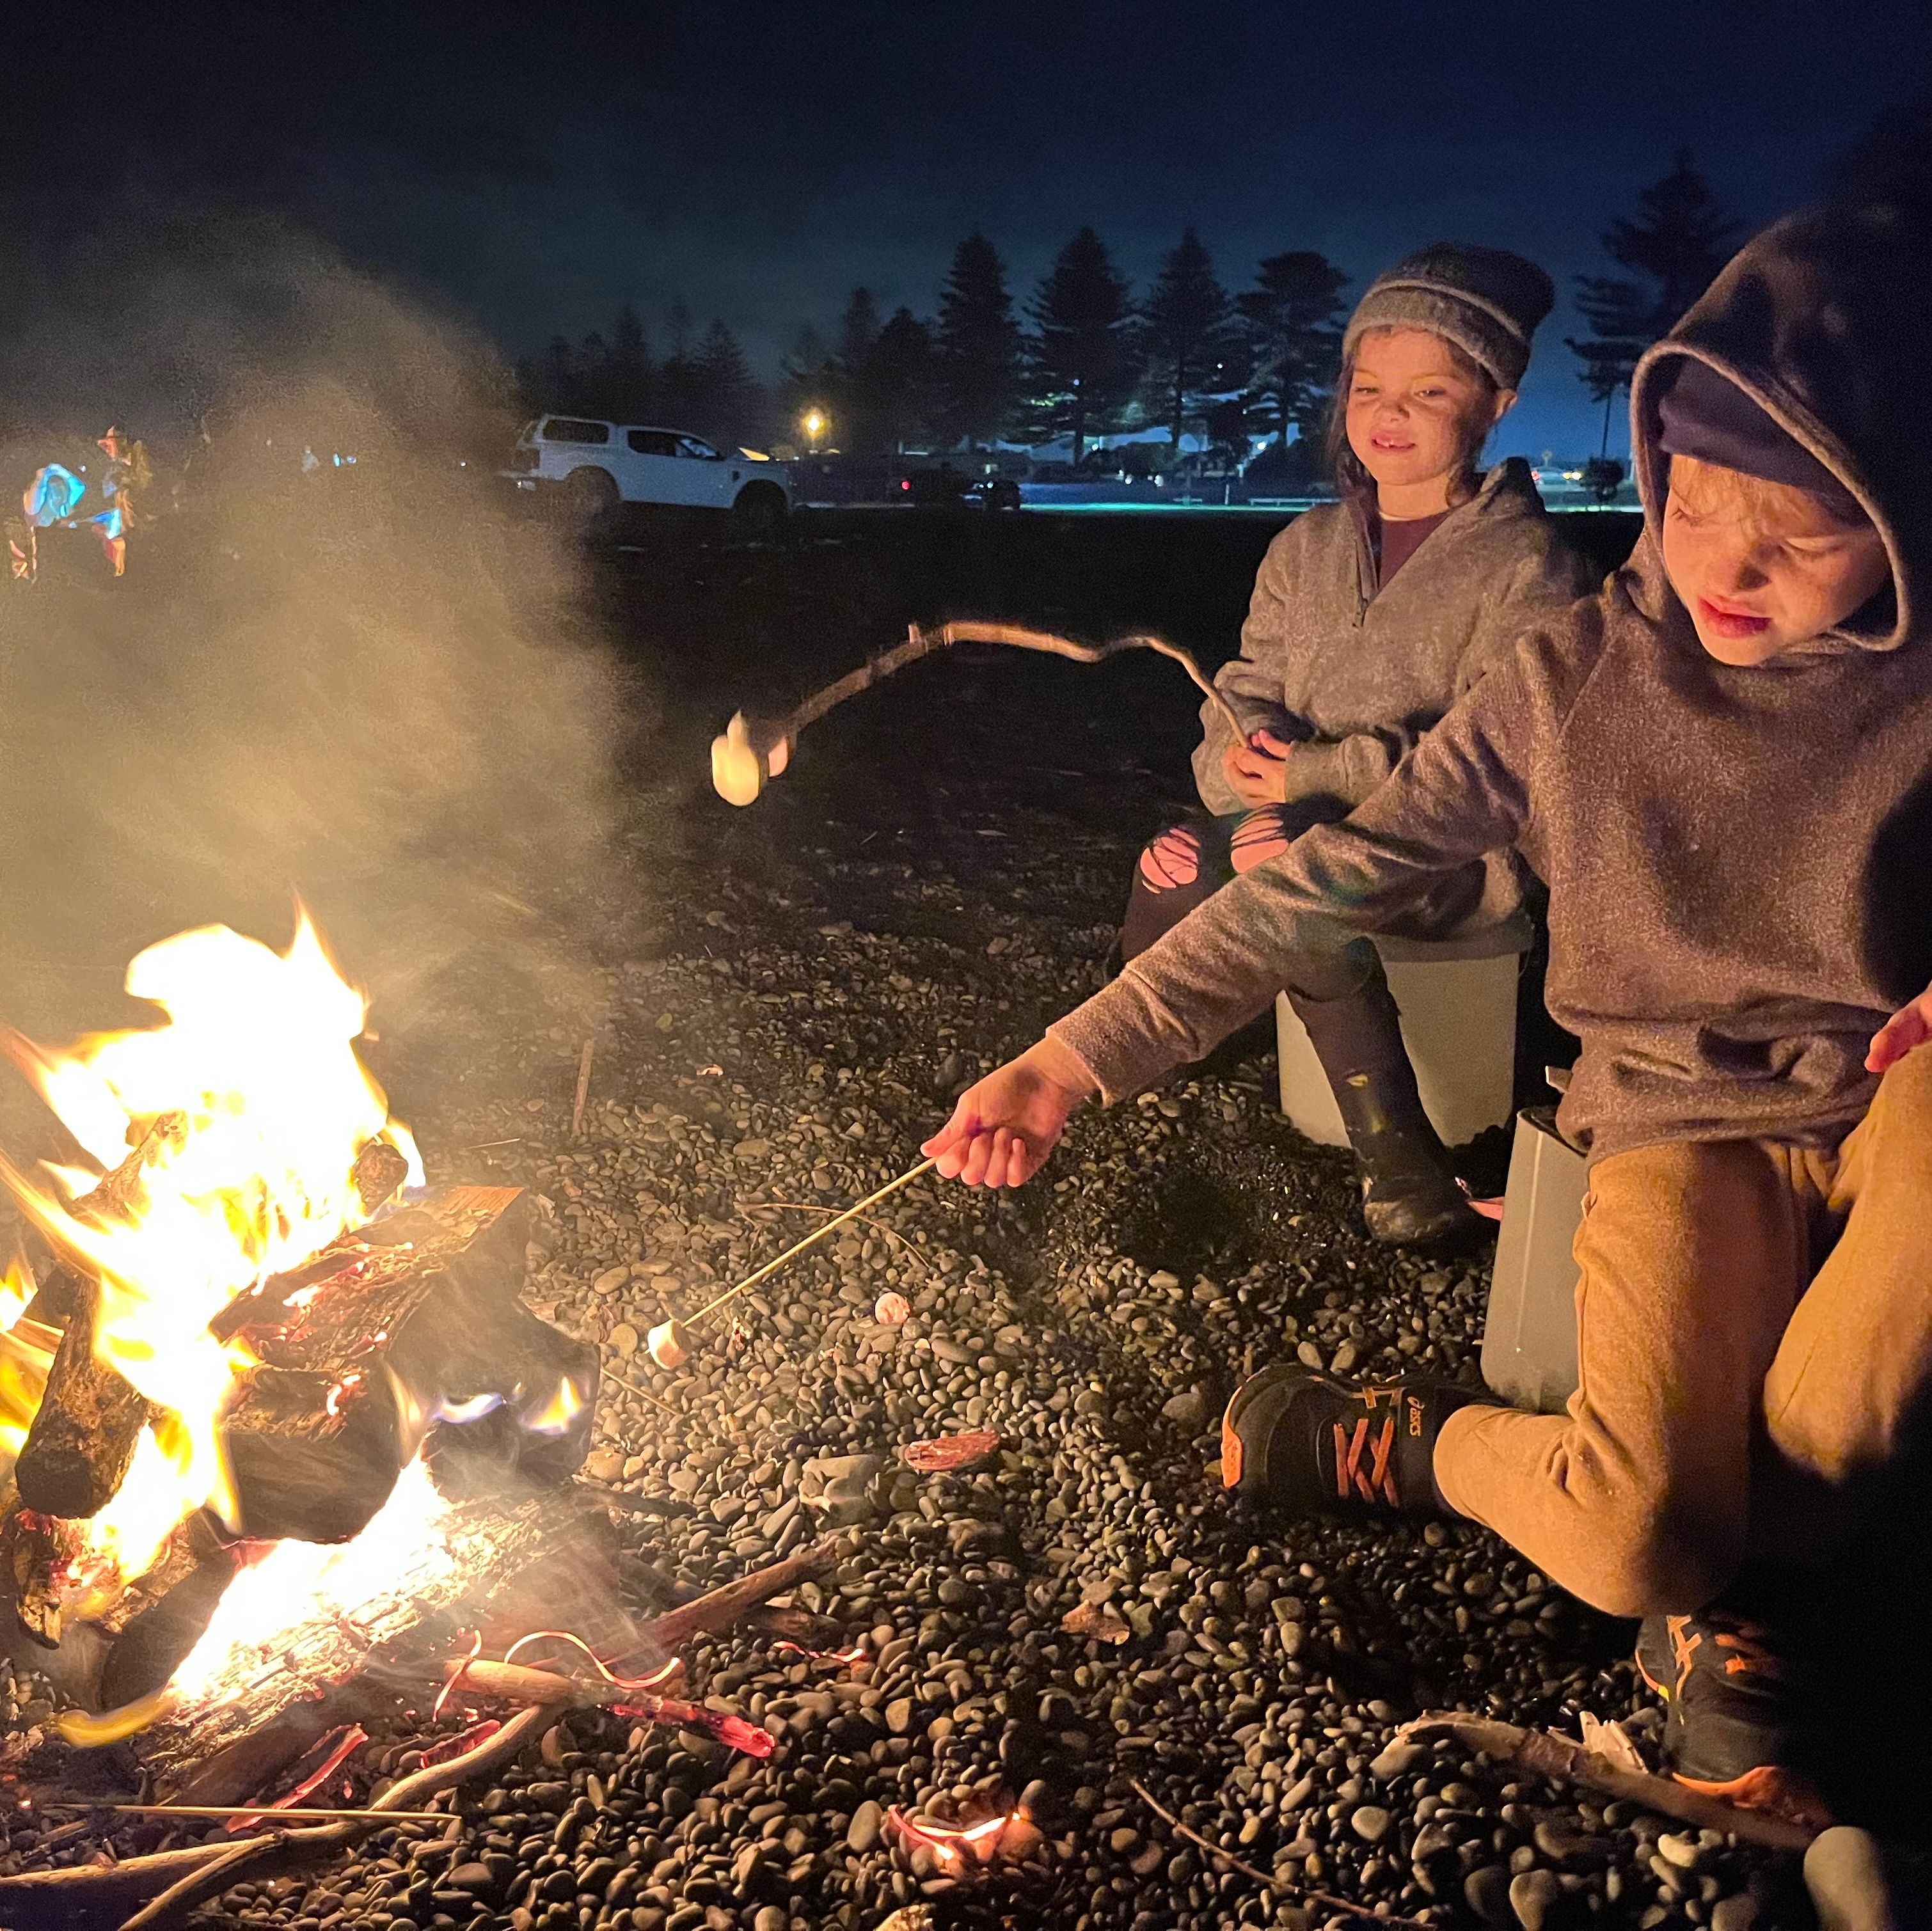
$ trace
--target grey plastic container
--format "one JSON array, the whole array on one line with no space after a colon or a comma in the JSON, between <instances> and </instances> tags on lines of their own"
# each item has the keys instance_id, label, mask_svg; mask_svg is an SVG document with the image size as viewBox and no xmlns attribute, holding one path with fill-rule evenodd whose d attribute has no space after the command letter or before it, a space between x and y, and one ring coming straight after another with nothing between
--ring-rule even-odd
<instances>
[{"instance_id":1,"label":"grey plastic container","mask_svg":"<svg viewBox=\"0 0 1932 1931\"><path fill-rule=\"evenodd\" d=\"M1575 1304L1577 1270L1571 1252L1586 1189L1586 1159L1556 1133L1552 1110L1538 1108L1517 1114L1505 1201L1481 1349L1482 1375L1492 1391L1513 1407L1545 1413L1561 1413L1578 1382Z\"/></svg>"}]
</instances>

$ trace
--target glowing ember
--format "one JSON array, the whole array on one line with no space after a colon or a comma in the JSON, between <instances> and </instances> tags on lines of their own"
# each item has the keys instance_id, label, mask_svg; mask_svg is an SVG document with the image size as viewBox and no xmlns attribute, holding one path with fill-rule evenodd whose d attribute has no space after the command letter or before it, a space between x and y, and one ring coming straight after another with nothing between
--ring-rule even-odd
<instances>
[{"instance_id":1,"label":"glowing ember","mask_svg":"<svg viewBox=\"0 0 1932 1931\"><path fill-rule=\"evenodd\" d=\"M886 1813L887 1825L898 1831L910 1848L925 1847L930 1849L943 1868L952 1872L974 1862L988 1864L998 1852L1000 1838L1011 1821L1010 1816L997 1816L969 1827L955 1827L909 1818L895 1807Z\"/></svg>"},{"instance_id":2,"label":"glowing ember","mask_svg":"<svg viewBox=\"0 0 1932 1931\"><path fill-rule=\"evenodd\" d=\"M127 990L166 1014L158 1027L88 1037L69 1052L49 1051L11 1035L4 1045L98 1171L48 1167L46 1182L33 1180L0 1158L0 1174L51 1241L100 1283L95 1355L162 1413L141 1441L126 1481L109 1507L82 1525L82 1579L94 1597L139 1574L177 1522L205 1504L232 1522L237 1513L219 1424L251 1357L210 1333L208 1324L237 1295L308 1260L366 1215L353 1175L358 1154L380 1138L401 1153L411 1184L422 1181L420 1157L353 1051L367 1009L362 996L341 979L305 913L285 955L221 927L186 932L147 949L128 967ZM77 1204L168 1115L180 1116L181 1132L153 1136L138 1185L123 1214L94 1215ZM20 1412L39 1398L26 1348L0 1346L0 1443L16 1453L25 1437Z\"/></svg>"}]
</instances>

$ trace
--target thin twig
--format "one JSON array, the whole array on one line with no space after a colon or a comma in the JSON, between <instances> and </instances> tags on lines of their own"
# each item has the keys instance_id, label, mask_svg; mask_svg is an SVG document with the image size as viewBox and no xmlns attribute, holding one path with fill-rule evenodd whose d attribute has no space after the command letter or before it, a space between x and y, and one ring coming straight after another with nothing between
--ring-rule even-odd
<instances>
[{"instance_id":1,"label":"thin twig","mask_svg":"<svg viewBox=\"0 0 1932 1931\"><path fill-rule=\"evenodd\" d=\"M605 1366L600 1368L603 1376L675 1419L681 1421L683 1418L676 1409L643 1388L626 1380Z\"/></svg>"},{"instance_id":2,"label":"thin twig","mask_svg":"<svg viewBox=\"0 0 1932 1931\"><path fill-rule=\"evenodd\" d=\"M850 1221L933 1168L936 1162L929 1157L865 1198L721 1294L681 1323L686 1328L694 1326L732 1298L765 1279Z\"/></svg>"},{"instance_id":3,"label":"thin twig","mask_svg":"<svg viewBox=\"0 0 1932 1931\"><path fill-rule=\"evenodd\" d=\"M261 1804L206 1805L167 1804L88 1804L83 1801L39 1801L34 1807L41 1811L82 1810L117 1815L219 1819L258 1815L275 1819L337 1822L359 1813L331 1807L276 1807L265 1813ZM447 1822L449 1813L425 1810L384 1811L384 1818L397 1821Z\"/></svg>"},{"instance_id":4,"label":"thin twig","mask_svg":"<svg viewBox=\"0 0 1932 1931\"><path fill-rule=\"evenodd\" d=\"M358 1841L366 1833L390 1826L430 1797L491 1772L514 1758L555 1720L556 1705L524 1710L476 1750L404 1778L366 1810L334 1813L337 1821L273 1832L230 1845L205 1845L156 1852L107 1865L73 1866L0 1878L0 1922L20 1927L71 1925L79 1914L122 1909L158 1887L179 1894L170 1913L190 1909L202 1894L188 1894L176 1880L205 1875L210 1864L249 1846L273 1842L290 1862L316 1861ZM142 1931L154 1931L172 1919L142 1913L131 1922ZM232 1866L224 1864L214 1889L223 1889Z\"/></svg>"},{"instance_id":5,"label":"thin twig","mask_svg":"<svg viewBox=\"0 0 1932 1931\"><path fill-rule=\"evenodd\" d=\"M935 1271L932 1263L898 1231L881 1220L855 1213L850 1216L860 1224L872 1227L897 1243L930 1275ZM836 1214L839 1210L815 1204L778 1200L752 1204L746 1210L752 1213L766 1209L804 1211L822 1214Z\"/></svg>"},{"instance_id":6,"label":"thin twig","mask_svg":"<svg viewBox=\"0 0 1932 1931\"><path fill-rule=\"evenodd\" d=\"M1224 1849L1190 1827L1162 1806L1138 1780L1129 1780L1132 1788L1176 1833L1275 1892L1292 1891L1316 1903L1368 1918L1379 1924L1407 1927L1407 1931L1438 1931L1438 1927L1426 1921L1394 1915L1384 1915L1359 1903L1300 1885L1268 1873Z\"/></svg>"},{"instance_id":7,"label":"thin twig","mask_svg":"<svg viewBox=\"0 0 1932 1931\"><path fill-rule=\"evenodd\" d=\"M581 1052L574 1095L571 1130L572 1138L580 1137L592 1072L595 1043L595 1035L586 1038Z\"/></svg>"}]
</instances>

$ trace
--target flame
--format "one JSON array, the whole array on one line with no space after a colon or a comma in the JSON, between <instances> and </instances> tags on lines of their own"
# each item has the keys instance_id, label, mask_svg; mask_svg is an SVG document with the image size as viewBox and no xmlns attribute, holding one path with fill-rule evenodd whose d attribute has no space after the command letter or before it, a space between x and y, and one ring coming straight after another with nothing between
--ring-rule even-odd
<instances>
[{"instance_id":1,"label":"flame","mask_svg":"<svg viewBox=\"0 0 1932 1931\"><path fill-rule=\"evenodd\" d=\"M586 1405L572 1378L566 1375L548 1402L526 1418L525 1425L530 1432L544 1437L557 1438L566 1435Z\"/></svg>"},{"instance_id":2,"label":"flame","mask_svg":"<svg viewBox=\"0 0 1932 1931\"><path fill-rule=\"evenodd\" d=\"M943 1867L949 1871L963 1867L970 1859L985 1864L998 1852L1000 1839L1011 1819L1010 1816L997 1816L970 1827L956 1828L911 1818L895 1807L887 1812L887 1823L898 1831L910 1846L929 1848Z\"/></svg>"},{"instance_id":3,"label":"flame","mask_svg":"<svg viewBox=\"0 0 1932 1931\"><path fill-rule=\"evenodd\" d=\"M390 1600L404 1583L419 1590L453 1573L458 1560L442 1530L450 1507L436 1491L425 1465L418 1459L404 1469L382 1507L353 1540L334 1546L286 1540L273 1545L262 1560L241 1570L230 1583L208 1627L170 1681L169 1694L179 1702L194 1702L211 1695L250 1651L273 1648L292 1622L321 1616L351 1624L371 1602Z\"/></svg>"},{"instance_id":4,"label":"flame","mask_svg":"<svg viewBox=\"0 0 1932 1931\"><path fill-rule=\"evenodd\" d=\"M364 997L343 979L304 910L285 954L220 926L184 932L146 949L128 967L128 992L160 1008L166 1022L150 1028L88 1036L69 1051L52 1051L13 1035L0 1042L97 1168L47 1168L36 1181L0 1157L0 1174L49 1239L100 1283L95 1353L159 1410L119 1494L83 1528L86 1578L96 1591L139 1574L177 1522L206 1504L232 1524L238 1516L220 1423L253 1358L242 1345L217 1340L208 1324L234 1297L307 1260L365 1216L352 1171L363 1148L382 1137L405 1155L410 1184L422 1183L421 1156L353 1051L367 1014ZM136 1146L146 1144L146 1163L124 1213L94 1218L78 1203ZM29 1364L0 1347L0 1443L16 1453L25 1433L16 1418L32 1379ZM155 1132L156 1122L178 1114L179 1132ZM8 1307L20 1294L10 1276Z\"/></svg>"}]
</instances>

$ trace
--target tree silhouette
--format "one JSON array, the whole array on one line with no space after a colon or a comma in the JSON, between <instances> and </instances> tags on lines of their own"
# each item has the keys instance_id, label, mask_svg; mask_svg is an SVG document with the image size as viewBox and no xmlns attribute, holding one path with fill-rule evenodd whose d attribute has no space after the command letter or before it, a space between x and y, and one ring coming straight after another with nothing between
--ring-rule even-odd
<instances>
[{"instance_id":1,"label":"tree silhouette","mask_svg":"<svg viewBox=\"0 0 1932 1931\"><path fill-rule=\"evenodd\" d=\"M1013 320L1004 262L988 240L976 232L958 245L942 293L938 333L938 364L944 424L948 433L974 443L996 436L1010 412L1018 388L1021 359L1021 332Z\"/></svg>"},{"instance_id":2,"label":"tree silhouette","mask_svg":"<svg viewBox=\"0 0 1932 1931\"><path fill-rule=\"evenodd\" d=\"M938 356L932 328L902 305L881 328L868 360L869 421L879 446L895 452L924 436L932 424L939 399Z\"/></svg>"},{"instance_id":3,"label":"tree silhouette","mask_svg":"<svg viewBox=\"0 0 1932 1931\"><path fill-rule=\"evenodd\" d=\"M621 307L614 324L610 341L610 383L613 400L613 415L633 422L648 417L652 405L651 360L645 331L634 307L628 301Z\"/></svg>"},{"instance_id":4,"label":"tree silhouette","mask_svg":"<svg viewBox=\"0 0 1932 1931\"><path fill-rule=\"evenodd\" d=\"M1036 329L1028 343L1029 372L1036 390L1035 411L1049 433L1070 433L1074 464L1079 465L1089 425L1102 432L1135 386L1137 356L1129 284L1114 268L1104 244L1091 226L1084 226L1061 250L1031 306Z\"/></svg>"},{"instance_id":5,"label":"tree silhouette","mask_svg":"<svg viewBox=\"0 0 1932 1931\"><path fill-rule=\"evenodd\" d=\"M838 356L841 367L849 379L860 378L879 333L880 325L876 304L869 290L862 286L854 289L842 319Z\"/></svg>"},{"instance_id":6,"label":"tree silhouette","mask_svg":"<svg viewBox=\"0 0 1932 1931\"><path fill-rule=\"evenodd\" d=\"M1628 388L1636 362L1646 349L1670 330L1708 286L1736 245L1743 224L1726 214L1687 149L1678 151L1670 172L1640 193L1636 219L1615 219L1600 238L1605 250L1625 274L1577 276L1576 307L1592 333L1586 338L1566 338L1582 364L1579 376L1593 399L1605 407L1600 453L1606 454L1612 405L1617 394Z\"/></svg>"},{"instance_id":7,"label":"tree silhouette","mask_svg":"<svg viewBox=\"0 0 1932 1931\"><path fill-rule=\"evenodd\" d=\"M1231 341L1231 308L1228 296L1216 277L1210 256L1190 225L1174 249L1165 259L1146 304L1144 343L1150 376L1159 384L1167 411L1172 449L1178 454L1186 414L1189 391L1220 364Z\"/></svg>"},{"instance_id":8,"label":"tree silhouette","mask_svg":"<svg viewBox=\"0 0 1932 1931\"><path fill-rule=\"evenodd\" d=\"M1263 419L1274 423L1284 450L1291 427L1310 437L1316 430L1339 364L1342 334L1340 292L1348 282L1348 274L1314 250L1291 250L1265 259L1258 264L1256 287L1236 298L1253 357L1250 391L1261 406Z\"/></svg>"},{"instance_id":9,"label":"tree silhouette","mask_svg":"<svg viewBox=\"0 0 1932 1931\"><path fill-rule=\"evenodd\" d=\"M1828 163L1823 174L1826 190L1834 199L1847 203L1900 202L1932 209L1932 88L1924 88L1882 109L1862 135Z\"/></svg>"},{"instance_id":10,"label":"tree silhouette","mask_svg":"<svg viewBox=\"0 0 1932 1931\"><path fill-rule=\"evenodd\" d=\"M718 319L706 330L690 364L690 420L676 427L694 430L718 442L736 442L750 433L760 400L757 386L735 335Z\"/></svg>"}]
</instances>

